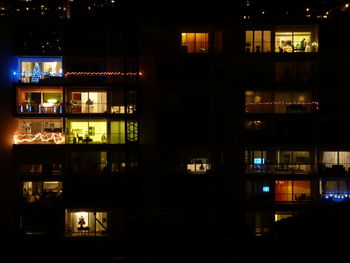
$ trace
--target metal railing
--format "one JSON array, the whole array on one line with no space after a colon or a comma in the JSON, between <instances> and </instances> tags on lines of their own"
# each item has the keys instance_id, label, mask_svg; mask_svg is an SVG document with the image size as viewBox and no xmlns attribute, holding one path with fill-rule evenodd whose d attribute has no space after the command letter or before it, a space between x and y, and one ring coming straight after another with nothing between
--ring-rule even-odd
<instances>
[{"instance_id":1,"label":"metal railing","mask_svg":"<svg viewBox=\"0 0 350 263\"><path fill-rule=\"evenodd\" d=\"M69 144L125 144L125 133L121 132L122 133L94 133L90 135L74 134L69 134L65 137L67 138L66 143Z\"/></svg>"},{"instance_id":2,"label":"metal railing","mask_svg":"<svg viewBox=\"0 0 350 263\"><path fill-rule=\"evenodd\" d=\"M313 199L311 194L309 193L276 193L275 195L275 199L273 199L277 202L303 202L312 201Z\"/></svg>"},{"instance_id":3,"label":"metal railing","mask_svg":"<svg viewBox=\"0 0 350 263\"><path fill-rule=\"evenodd\" d=\"M311 102L290 102L276 101L273 101L269 102L247 102L245 108L245 112L248 113L276 113L280 114L295 113L314 113L318 111L319 109L319 103L315 101Z\"/></svg>"},{"instance_id":4,"label":"metal railing","mask_svg":"<svg viewBox=\"0 0 350 263\"><path fill-rule=\"evenodd\" d=\"M95 102L91 104L87 103L71 103L67 104L66 108L66 112L69 113L108 113L107 110L107 103L95 103Z\"/></svg>"},{"instance_id":5,"label":"metal railing","mask_svg":"<svg viewBox=\"0 0 350 263\"><path fill-rule=\"evenodd\" d=\"M17 113L25 113L44 114L62 114L63 112L63 105L61 104L56 104L51 106L47 106L39 104L27 104L23 103L17 105Z\"/></svg>"},{"instance_id":6,"label":"metal railing","mask_svg":"<svg viewBox=\"0 0 350 263\"><path fill-rule=\"evenodd\" d=\"M311 164L299 163L292 163L288 164L264 164L260 165L252 164L245 164L245 173L252 174L312 174L316 173L316 166Z\"/></svg>"},{"instance_id":7,"label":"metal railing","mask_svg":"<svg viewBox=\"0 0 350 263\"><path fill-rule=\"evenodd\" d=\"M332 163L323 163L320 165L320 169L319 169L321 173L329 173L333 174L335 173L339 174L350 173L350 163L338 163L340 164Z\"/></svg>"},{"instance_id":8,"label":"metal railing","mask_svg":"<svg viewBox=\"0 0 350 263\"><path fill-rule=\"evenodd\" d=\"M108 162L85 162L73 161L75 162L71 164L70 169L70 173L74 175L99 175L103 176L108 175L123 175L125 172L125 163L106 161Z\"/></svg>"},{"instance_id":9,"label":"metal railing","mask_svg":"<svg viewBox=\"0 0 350 263\"><path fill-rule=\"evenodd\" d=\"M61 114L65 113L82 114L106 113L119 114L132 114L136 112L136 107L135 105L127 107L127 111L125 110L125 106L112 106L108 107L107 103L95 103L92 105L80 104L82 103L70 104L70 103L65 106L65 108L63 104L55 104L51 106L48 106L40 104L31 104L21 103L17 105L17 110L16 108L17 113L24 114Z\"/></svg>"}]
</instances>

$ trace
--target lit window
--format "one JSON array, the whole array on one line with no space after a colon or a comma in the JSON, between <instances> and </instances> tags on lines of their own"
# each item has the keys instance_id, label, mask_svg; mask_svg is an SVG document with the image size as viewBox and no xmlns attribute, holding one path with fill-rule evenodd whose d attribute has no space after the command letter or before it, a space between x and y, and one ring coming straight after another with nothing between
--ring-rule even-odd
<instances>
[{"instance_id":1,"label":"lit window","mask_svg":"<svg viewBox=\"0 0 350 263\"><path fill-rule=\"evenodd\" d=\"M19 64L18 81L25 83L36 83L44 81L51 79L55 77L62 77L62 57L20 57L19 60Z\"/></svg>"},{"instance_id":2,"label":"lit window","mask_svg":"<svg viewBox=\"0 0 350 263\"><path fill-rule=\"evenodd\" d=\"M294 52L315 52L316 50L315 43L317 42L312 42L311 33L312 32L276 32L275 35L275 52L281 52L279 53L289 52L287 53Z\"/></svg>"},{"instance_id":3,"label":"lit window","mask_svg":"<svg viewBox=\"0 0 350 263\"><path fill-rule=\"evenodd\" d=\"M125 121L114 121L108 122L105 120L68 120L67 125L68 133L68 143L90 143L103 144L107 143L114 144L125 144Z\"/></svg>"},{"instance_id":4,"label":"lit window","mask_svg":"<svg viewBox=\"0 0 350 263\"><path fill-rule=\"evenodd\" d=\"M63 123L61 119L19 119L19 125L18 130L15 134L13 138L15 144L65 144L65 137L63 133Z\"/></svg>"},{"instance_id":5,"label":"lit window","mask_svg":"<svg viewBox=\"0 0 350 263\"><path fill-rule=\"evenodd\" d=\"M46 114L44 113L53 114L58 114L63 113L62 97L62 88L40 88L32 87L28 88L17 88L17 113L33 113Z\"/></svg>"},{"instance_id":6,"label":"lit window","mask_svg":"<svg viewBox=\"0 0 350 263\"><path fill-rule=\"evenodd\" d=\"M271 52L271 31L263 31L261 30L255 31L250 30L245 32L246 33L245 44L246 47L245 52L249 53L253 52L254 53L267 52Z\"/></svg>"},{"instance_id":7,"label":"lit window","mask_svg":"<svg viewBox=\"0 0 350 263\"><path fill-rule=\"evenodd\" d=\"M70 104L70 108L69 111L73 113L103 113L107 112L107 92L71 92L69 97L68 99Z\"/></svg>"},{"instance_id":8,"label":"lit window","mask_svg":"<svg viewBox=\"0 0 350 263\"><path fill-rule=\"evenodd\" d=\"M289 213L280 212L276 212L275 215L275 222L277 222L284 219L289 218L293 216L293 214Z\"/></svg>"},{"instance_id":9,"label":"lit window","mask_svg":"<svg viewBox=\"0 0 350 263\"><path fill-rule=\"evenodd\" d=\"M23 201L26 202L30 203L41 202L46 202L55 201L61 199L62 195L62 182L54 181L46 181L42 182L32 181L26 181L28 182L23 182Z\"/></svg>"},{"instance_id":10,"label":"lit window","mask_svg":"<svg viewBox=\"0 0 350 263\"><path fill-rule=\"evenodd\" d=\"M348 151L324 151L322 154L322 160L323 172L331 172L341 174L345 173L350 171L350 152Z\"/></svg>"},{"instance_id":11,"label":"lit window","mask_svg":"<svg viewBox=\"0 0 350 263\"><path fill-rule=\"evenodd\" d=\"M275 201L308 201L312 200L311 195L311 181L285 181L277 180L275 183Z\"/></svg>"},{"instance_id":12,"label":"lit window","mask_svg":"<svg viewBox=\"0 0 350 263\"><path fill-rule=\"evenodd\" d=\"M201 174L208 173L210 169L210 163L208 158L193 158L189 164L187 164L187 171L190 173L197 174Z\"/></svg>"},{"instance_id":13,"label":"lit window","mask_svg":"<svg viewBox=\"0 0 350 263\"><path fill-rule=\"evenodd\" d=\"M321 198L322 198L328 201L340 202L342 201L349 200L350 198L350 181L348 180L324 180L320 181L320 188Z\"/></svg>"},{"instance_id":14,"label":"lit window","mask_svg":"<svg viewBox=\"0 0 350 263\"><path fill-rule=\"evenodd\" d=\"M181 44L183 49L185 53L208 53L208 44L209 42L208 33L182 33L182 37Z\"/></svg>"},{"instance_id":15,"label":"lit window","mask_svg":"<svg viewBox=\"0 0 350 263\"><path fill-rule=\"evenodd\" d=\"M103 236L108 234L108 221L109 213L107 212L83 210L66 210L66 235L73 236Z\"/></svg>"}]
</instances>

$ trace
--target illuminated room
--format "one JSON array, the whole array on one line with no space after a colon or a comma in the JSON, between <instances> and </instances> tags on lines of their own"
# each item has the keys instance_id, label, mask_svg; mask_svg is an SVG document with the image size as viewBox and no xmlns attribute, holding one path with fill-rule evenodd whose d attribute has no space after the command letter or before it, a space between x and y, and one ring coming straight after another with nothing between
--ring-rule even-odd
<instances>
[{"instance_id":1,"label":"illuminated room","mask_svg":"<svg viewBox=\"0 0 350 263\"><path fill-rule=\"evenodd\" d=\"M54 201L59 200L62 196L62 192L63 188L62 186L62 182L56 181L27 181L23 182L23 201L26 202L30 203L46 201Z\"/></svg>"},{"instance_id":2,"label":"illuminated room","mask_svg":"<svg viewBox=\"0 0 350 263\"><path fill-rule=\"evenodd\" d=\"M28 87L26 88L17 88L17 113L37 113L46 114L44 113L53 114L63 114L62 99L62 88L46 87Z\"/></svg>"},{"instance_id":3,"label":"illuminated room","mask_svg":"<svg viewBox=\"0 0 350 263\"><path fill-rule=\"evenodd\" d=\"M46 79L53 78L62 77L63 72L62 71L62 57L19 57L19 73L18 80L23 83L38 83Z\"/></svg>"},{"instance_id":4,"label":"illuminated room","mask_svg":"<svg viewBox=\"0 0 350 263\"><path fill-rule=\"evenodd\" d=\"M204 174L209 172L210 170L210 162L208 158L194 158L190 160L190 161L187 165L187 169L188 173L195 174Z\"/></svg>"},{"instance_id":5,"label":"illuminated room","mask_svg":"<svg viewBox=\"0 0 350 263\"><path fill-rule=\"evenodd\" d=\"M66 217L66 236L79 236L83 235L87 236L92 235L92 236L97 235L102 236L108 234L108 212L100 211L84 210L80 210L66 209L65 215Z\"/></svg>"},{"instance_id":6,"label":"illuminated room","mask_svg":"<svg viewBox=\"0 0 350 263\"><path fill-rule=\"evenodd\" d=\"M280 202L296 202L300 201L304 202L313 200L312 199L311 190L311 181L307 181L281 180L276 180L275 183L275 201Z\"/></svg>"},{"instance_id":7,"label":"illuminated room","mask_svg":"<svg viewBox=\"0 0 350 263\"><path fill-rule=\"evenodd\" d=\"M117 121L97 120L99 119L91 120L73 120L69 119L71 120L67 120L67 129L69 133L68 138L68 142L73 144L78 143L89 143L102 144L106 143L115 144L125 144L125 121Z\"/></svg>"},{"instance_id":8,"label":"illuminated room","mask_svg":"<svg viewBox=\"0 0 350 263\"><path fill-rule=\"evenodd\" d=\"M209 40L208 33L182 33L181 36L181 43L182 49L184 53L208 53L209 44Z\"/></svg>"},{"instance_id":9,"label":"illuminated room","mask_svg":"<svg viewBox=\"0 0 350 263\"><path fill-rule=\"evenodd\" d=\"M320 180L320 193L321 197L323 200L339 202L344 201L346 201L350 199L350 181L345 179L339 179L333 178L335 179L324 179Z\"/></svg>"},{"instance_id":10,"label":"illuminated room","mask_svg":"<svg viewBox=\"0 0 350 263\"><path fill-rule=\"evenodd\" d=\"M323 172L331 172L341 174L347 173L349 172L350 164L350 151L323 151L321 154L322 158L321 160Z\"/></svg>"},{"instance_id":11,"label":"illuminated room","mask_svg":"<svg viewBox=\"0 0 350 263\"><path fill-rule=\"evenodd\" d=\"M255 173L296 174L296 173L303 174L311 174L315 172L315 168L313 164L312 151L291 151L275 149L269 150L245 150L245 169L246 173Z\"/></svg>"},{"instance_id":12,"label":"illuminated room","mask_svg":"<svg viewBox=\"0 0 350 263\"><path fill-rule=\"evenodd\" d=\"M63 133L63 123L62 119L56 118L58 119L43 119L45 118L37 119L32 119L22 118L18 120L18 130L15 134L13 138L15 144L65 144L65 137Z\"/></svg>"},{"instance_id":13,"label":"illuminated room","mask_svg":"<svg viewBox=\"0 0 350 263\"><path fill-rule=\"evenodd\" d=\"M73 113L106 113L107 111L107 92L103 91L95 92L97 91L86 91L82 92L78 91L73 91L68 94L68 101L70 104L70 112Z\"/></svg>"}]
</instances>

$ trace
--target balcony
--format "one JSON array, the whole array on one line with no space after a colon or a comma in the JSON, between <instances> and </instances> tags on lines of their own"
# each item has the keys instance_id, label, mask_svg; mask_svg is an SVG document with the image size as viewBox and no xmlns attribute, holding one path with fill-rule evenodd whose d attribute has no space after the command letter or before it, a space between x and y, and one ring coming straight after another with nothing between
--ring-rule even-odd
<instances>
[{"instance_id":1,"label":"balcony","mask_svg":"<svg viewBox=\"0 0 350 263\"><path fill-rule=\"evenodd\" d=\"M310 164L300 163L291 163L287 164L258 164L260 165L254 164L246 164L245 167L245 173L248 174L283 174L287 175L302 174L315 174L317 170L315 166Z\"/></svg>"},{"instance_id":2,"label":"balcony","mask_svg":"<svg viewBox=\"0 0 350 263\"><path fill-rule=\"evenodd\" d=\"M313 200L313 197L311 191L311 181L284 181L279 180L275 181L275 201L278 202L309 202Z\"/></svg>"},{"instance_id":3,"label":"balcony","mask_svg":"<svg viewBox=\"0 0 350 263\"><path fill-rule=\"evenodd\" d=\"M16 112L20 114L62 114L64 109L62 104L63 90L61 87L39 87L33 86L31 87L17 87L17 108Z\"/></svg>"},{"instance_id":4,"label":"balcony","mask_svg":"<svg viewBox=\"0 0 350 263\"><path fill-rule=\"evenodd\" d=\"M63 77L65 82L71 84L77 84L75 83L91 85L112 84L132 81L136 81L139 77L143 76L141 72L126 72L126 73L119 71L103 71L99 72L79 71L73 71L69 72L66 72Z\"/></svg>"},{"instance_id":5,"label":"balcony","mask_svg":"<svg viewBox=\"0 0 350 263\"><path fill-rule=\"evenodd\" d=\"M75 176L87 176L91 175L96 176L109 176L122 175L125 173L125 169L126 165L125 162L110 161L92 162L86 162L78 161L76 162L71 164L71 166L70 173Z\"/></svg>"},{"instance_id":6,"label":"balcony","mask_svg":"<svg viewBox=\"0 0 350 263\"><path fill-rule=\"evenodd\" d=\"M132 114L136 112L136 106L134 105L128 106L126 111L125 109L126 107L121 105L117 106L111 106L110 107L108 103L97 103L93 102L92 104L87 103L76 102L72 103L68 103L66 106L66 113L75 114L126 114Z\"/></svg>"},{"instance_id":7,"label":"balcony","mask_svg":"<svg viewBox=\"0 0 350 263\"><path fill-rule=\"evenodd\" d=\"M350 180L348 179L322 179L320 182L320 198L322 201L331 202L340 202L349 201L350 199Z\"/></svg>"},{"instance_id":8,"label":"balcony","mask_svg":"<svg viewBox=\"0 0 350 263\"><path fill-rule=\"evenodd\" d=\"M54 181L46 181L42 182L32 181L25 181L27 182L23 182L23 201L26 203L49 203L58 201L62 199L62 193L63 191L62 182Z\"/></svg>"},{"instance_id":9,"label":"balcony","mask_svg":"<svg viewBox=\"0 0 350 263\"><path fill-rule=\"evenodd\" d=\"M63 77L62 66L62 57L40 56L30 56L26 57L19 57L18 61L19 61L19 72L14 72L14 76L15 76L18 83L57 83L61 82Z\"/></svg>"},{"instance_id":10,"label":"balcony","mask_svg":"<svg viewBox=\"0 0 350 263\"><path fill-rule=\"evenodd\" d=\"M319 104L317 101L309 102L293 102L275 101L272 101L268 102L248 102L246 103L245 112L248 113L252 113L265 114L269 113L276 114L274 113L281 114L285 114L308 113L315 113L319 111Z\"/></svg>"},{"instance_id":11,"label":"balcony","mask_svg":"<svg viewBox=\"0 0 350 263\"><path fill-rule=\"evenodd\" d=\"M79 237L83 236L87 237L92 236L106 236L110 234L110 231L108 227L108 223L111 219L111 214L106 211L99 211L72 209L67 209L66 212L66 231L65 229L66 236L75 237Z\"/></svg>"},{"instance_id":12,"label":"balcony","mask_svg":"<svg viewBox=\"0 0 350 263\"><path fill-rule=\"evenodd\" d=\"M49 102L41 104L30 104L24 103L26 104L17 104L17 113L22 114L63 114L63 105L59 103Z\"/></svg>"},{"instance_id":13,"label":"balcony","mask_svg":"<svg viewBox=\"0 0 350 263\"><path fill-rule=\"evenodd\" d=\"M309 92L286 92L264 91L246 91L246 97L245 112L248 113L265 114L269 113L276 114L285 114L308 113L315 113L319 111L319 102L312 99L312 94Z\"/></svg>"},{"instance_id":14,"label":"balcony","mask_svg":"<svg viewBox=\"0 0 350 263\"><path fill-rule=\"evenodd\" d=\"M125 121L112 121L104 119L91 119L87 120L77 119L69 119L66 124L67 130L67 144L72 144L125 144Z\"/></svg>"},{"instance_id":15,"label":"balcony","mask_svg":"<svg viewBox=\"0 0 350 263\"><path fill-rule=\"evenodd\" d=\"M271 149L269 150L246 150L245 153L246 157L245 164L245 172L248 174L315 174L317 170L317 165L314 165L311 151L305 150L301 151L301 150L296 151L286 150Z\"/></svg>"},{"instance_id":16,"label":"balcony","mask_svg":"<svg viewBox=\"0 0 350 263\"><path fill-rule=\"evenodd\" d=\"M44 132L42 133L16 133L13 137L14 144L64 144L65 142L65 136L63 133L57 132Z\"/></svg>"},{"instance_id":17,"label":"balcony","mask_svg":"<svg viewBox=\"0 0 350 263\"><path fill-rule=\"evenodd\" d=\"M62 163L33 163L31 164L20 164L18 168L18 173L23 176L29 177L46 176L59 176L63 175L63 167Z\"/></svg>"},{"instance_id":18,"label":"balcony","mask_svg":"<svg viewBox=\"0 0 350 263\"><path fill-rule=\"evenodd\" d=\"M245 30L245 52L248 53L313 53L318 52L318 32L317 27L307 26L278 26L278 27L267 29L262 30L262 29L255 28L251 30Z\"/></svg>"}]
</instances>

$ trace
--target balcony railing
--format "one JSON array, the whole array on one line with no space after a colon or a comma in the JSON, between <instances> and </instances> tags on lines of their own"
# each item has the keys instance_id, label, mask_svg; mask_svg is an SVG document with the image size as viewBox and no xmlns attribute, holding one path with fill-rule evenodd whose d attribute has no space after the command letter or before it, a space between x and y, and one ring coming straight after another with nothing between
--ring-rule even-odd
<instances>
[{"instance_id":1,"label":"balcony railing","mask_svg":"<svg viewBox=\"0 0 350 263\"><path fill-rule=\"evenodd\" d=\"M20 165L19 166L19 174L27 176L40 176L44 175L49 176L59 176L63 174L63 168L62 164L22 164Z\"/></svg>"},{"instance_id":2,"label":"balcony railing","mask_svg":"<svg viewBox=\"0 0 350 263\"><path fill-rule=\"evenodd\" d=\"M338 202L349 201L350 199L350 192L346 192L348 193L323 193L320 195L320 199L323 201L332 202Z\"/></svg>"},{"instance_id":3,"label":"balcony railing","mask_svg":"<svg viewBox=\"0 0 350 263\"><path fill-rule=\"evenodd\" d=\"M90 105L83 103L69 103L66 107L66 113L83 114L106 113L119 114L132 114L136 112L136 107L135 105L131 105L127 107L127 111L125 111L125 106L110 106L109 107L107 103L94 103Z\"/></svg>"},{"instance_id":4,"label":"balcony railing","mask_svg":"<svg viewBox=\"0 0 350 263\"><path fill-rule=\"evenodd\" d=\"M313 102L286 102L276 101L273 101L269 102L247 102L245 108L245 112L248 113L280 113L284 114L293 113L314 113L318 111L319 111L319 103L315 101Z\"/></svg>"},{"instance_id":5,"label":"balcony railing","mask_svg":"<svg viewBox=\"0 0 350 263\"><path fill-rule=\"evenodd\" d=\"M125 111L125 106L111 106L108 109L107 103L95 103L92 105L80 104L82 103L76 104L68 104L65 108L63 104L47 105L45 103L41 104L27 104L23 103L17 105L17 113L22 114L61 114L65 113L80 114L99 114L103 113L120 114L132 114L136 112L136 106L132 105L127 107L127 111Z\"/></svg>"},{"instance_id":6,"label":"balcony railing","mask_svg":"<svg viewBox=\"0 0 350 263\"><path fill-rule=\"evenodd\" d=\"M275 196L275 201L278 202L305 202L312 201L313 199L311 194L306 192L307 193L276 193Z\"/></svg>"},{"instance_id":7,"label":"balcony railing","mask_svg":"<svg viewBox=\"0 0 350 263\"><path fill-rule=\"evenodd\" d=\"M77 135L71 134L67 135L67 144L124 144L125 142L125 134L123 133L108 133L110 134L102 133L94 133L96 134L90 136L86 135Z\"/></svg>"},{"instance_id":8,"label":"balcony railing","mask_svg":"<svg viewBox=\"0 0 350 263\"><path fill-rule=\"evenodd\" d=\"M33 72L14 72L14 75L17 76L17 81L21 83L55 83L62 82L63 78L63 74L58 72L41 72L33 77Z\"/></svg>"},{"instance_id":9,"label":"balcony railing","mask_svg":"<svg viewBox=\"0 0 350 263\"><path fill-rule=\"evenodd\" d=\"M26 113L35 114L62 114L63 112L63 105L61 104L49 105L45 105L45 103L41 104L18 104L17 107L17 113L26 114Z\"/></svg>"},{"instance_id":10,"label":"balcony railing","mask_svg":"<svg viewBox=\"0 0 350 263\"><path fill-rule=\"evenodd\" d=\"M66 135L62 133L56 132L44 132L40 133L17 133L13 136L13 140L14 144L125 144L125 133L108 133L110 134L102 133L96 133L90 136L85 136L70 134Z\"/></svg>"},{"instance_id":11,"label":"balcony railing","mask_svg":"<svg viewBox=\"0 0 350 263\"><path fill-rule=\"evenodd\" d=\"M101 176L110 175L120 175L124 174L125 170L125 163L114 162L110 162L108 161L106 162L92 162L86 163L74 162L71 166L70 173L74 175L83 175L81 176L90 175L103 175Z\"/></svg>"},{"instance_id":12,"label":"balcony railing","mask_svg":"<svg viewBox=\"0 0 350 263\"><path fill-rule=\"evenodd\" d=\"M290 164L264 164L260 165L252 164L246 164L245 167L245 173L250 174L312 174L316 173L316 166L310 164L298 163L292 163Z\"/></svg>"},{"instance_id":13,"label":"balcony railing","mask_svg":"<svg viewBox=\"0 0 350 263\"><path fill-rule=\"evenodd\" d=\"M39 203L54 202L62 199L62 190L58 191L46 191L39 193L29 195L24 193L23 196L23 201L27 203Z\"/></svg>"},{"instance_id":14,"label":"balcony railing","mask_svg":"<svg viewBox=\"0 0 350 263\"><path fill-rule=\"evenodd\" d=\"M57 132L43 132L41 133L17 133L13 136L14 144L64 144L65 142L65 136L63 133Z\"/></svg>"},{"instance_id":15,"label":"balcony railing","mask_svg":"<svg viewBox=\"0 0 350 263\"><path fill-rule=\"evenodd\" d=\"M346 174L350 173L350 163L341 163L337 164L331 163L322 163L320 168L320 172L328 174L338 174L338 175L342 174Z\"/></svg>"}]
</instances>

